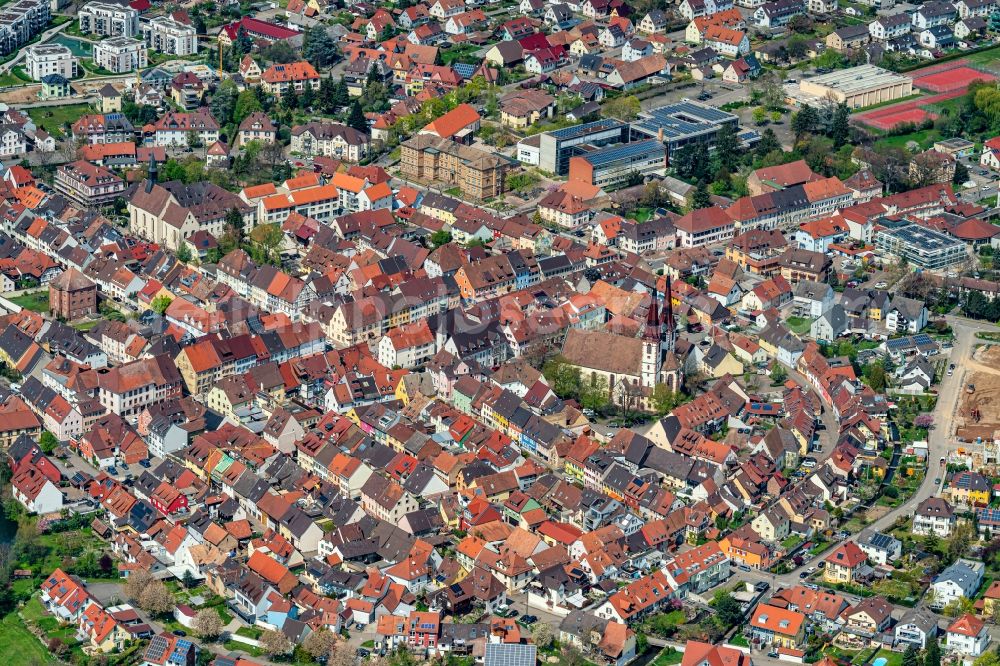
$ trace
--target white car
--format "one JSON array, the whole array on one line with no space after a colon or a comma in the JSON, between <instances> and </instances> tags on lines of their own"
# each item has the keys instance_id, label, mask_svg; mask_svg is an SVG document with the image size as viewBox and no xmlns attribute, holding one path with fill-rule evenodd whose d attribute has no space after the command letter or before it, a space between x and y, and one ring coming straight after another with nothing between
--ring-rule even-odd
<instances>
[{"instance_id":1,"label":"white car","mask_svg":"<svg viewBox=\"0 0 1000 666\"><path fill-rule=\"evenodd\" d=\"M877 289L883 289L887 287L887 283L884 281L879 281L873 286Z\"/></svg>"}]
</instances>

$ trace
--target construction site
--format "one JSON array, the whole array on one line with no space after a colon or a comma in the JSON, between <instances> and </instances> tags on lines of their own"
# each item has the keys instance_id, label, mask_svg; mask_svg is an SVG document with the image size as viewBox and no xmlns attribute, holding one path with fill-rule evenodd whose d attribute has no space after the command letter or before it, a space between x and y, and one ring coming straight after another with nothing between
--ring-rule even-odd
<instances>
[{"instance_id":1,"label":"construction site","mask_svg":"<svg viewBox=\"0 0 1000 666\"><path fill-rule=\"evenodd\" d=\"M992 345L984 345L975 350L971 360L963 364L965 373L959 407L955 417L955 436L964 443L985 445L989 449L1000 437L1000 346Z\"/></svg>"}]
</instances>

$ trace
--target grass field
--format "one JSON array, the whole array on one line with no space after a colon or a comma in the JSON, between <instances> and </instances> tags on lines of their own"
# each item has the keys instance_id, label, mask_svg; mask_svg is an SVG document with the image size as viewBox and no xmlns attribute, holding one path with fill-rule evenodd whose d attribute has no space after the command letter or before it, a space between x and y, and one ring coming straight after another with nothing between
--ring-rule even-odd
<instances>
[{"instance_id":1,"label":"grass field","mask_svg":"<svg viewBox=\"0 0 1000 666\"><path fill-rule=\"evenodd\" d=\"M472 44L468 44L460 46L454 46L449 49L444 49L440 50L440 58L443 65L449 66L456 62L467 62L471 63L479 60L472 55L480 49L480 47Z\"/></svg>"},{"instance_id":2,"label":"grass field","mask_svg":"<svg viewBox=\"0 0 1000 666\"><path fill-rule=\"evenodd\" d=\"M55 663L55 661L47 650L36 637L25 628L21 619L14 613L10 613L0 621L0 655L4 655L4 666L27 666L35 664L46 664Z\"/></svg>"},{"instance_id":3,"label":"grass field","mask_svg":"<svg viewBox=\"0 0 1000 666\"><path fill-rule=\"evenodd\" d=\"M26 294L8 299L28 310L36 312L47 312L49 307L49 296L47 291L41 291L28 294Z\"/></svg>"},{"instance_id":4,"label":"grass field","mask_svg":"<svg viewBox=\"0 0 1000 666\"><path fill-rule=\"evenodd\" d=\"M673 648L669 647L663 650L655 659L652 663L652 666L672 666L678 664L680 664L683 658L683 653Z\"/></svg>"},{"instance_id":5,"label":"grass field","mask_svg":"<svg viewBox=\"0 0 1000 666\"><path fill-rule=\"evenodd\" d=\"M972 65L977 65L989 70L1000 72L1000 47L996 47L968 55L965 59Z\"/></svg>"},{"instance_id":6,"label":"grass field","mask_svg":"<svg viewBox=\"0 0 1000 666\"><path fill-rule=\"evenodd\" d=\"M27 113L37 126L44 129L50 134L58 138L64 137L63 126L67 123L72 124L91 109L88 104L71 104L66 106L43 107L28 109Z\"/></svg>"},{"instance_id":7,"label":"grass field","mask_svg":"<svg viewBox=\"0 0 1000 666\"><path fill-rule=\"evenodd\" d=\"M806 318L794 316L789 318L785 321L791 331L800 336L809 332L813 320L810 318Z\"/></svg>"},{"instance_id":8,"label":"grass field","mask_svg":"<svg viewBox=\"0 0 1000 666\"><path fill-rule=\"evenodd\" d=\"M922 130L905 135L889 136L879 140L875 145L897 148L905 148L910 141L914 141L920 144L921 148L926 150L932 146L934 142L941 138L940 132L934 128L927 130Z\"/></svg>"}]
</instances>

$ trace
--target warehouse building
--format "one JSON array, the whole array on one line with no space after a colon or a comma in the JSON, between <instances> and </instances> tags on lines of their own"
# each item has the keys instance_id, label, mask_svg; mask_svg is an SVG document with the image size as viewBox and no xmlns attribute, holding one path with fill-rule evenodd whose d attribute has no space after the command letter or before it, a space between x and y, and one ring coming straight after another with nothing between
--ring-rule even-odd
<instances>
[{"instance_id":1,"label":"warehouse building","mask_svg":"<svg viewBox=\"0 0 1000 666\"><path fill-rule=\"evenodd\" d=\"M912 81L909 77L872 65L863 65L835 71L828 74L800 80L798 102L821 102L825 100L832 100L838 103L844 103L851 108L860 108L903 98L913 94Z\"/></svg>"},{"instance_id":2,"label":"warehouse building","mask_svg":"<svg viewBox=\"0 0 1000 666\"><path fill-rule=\"evenodd\" d=\"M944 269L967 260L967 247L963 242L938 231L907 222L882 219L879 223L880 229L876 232L874 240L876 248L881 253L897 258L904 258L911 264L924 269Z\"/></svg>"}]
</instances>

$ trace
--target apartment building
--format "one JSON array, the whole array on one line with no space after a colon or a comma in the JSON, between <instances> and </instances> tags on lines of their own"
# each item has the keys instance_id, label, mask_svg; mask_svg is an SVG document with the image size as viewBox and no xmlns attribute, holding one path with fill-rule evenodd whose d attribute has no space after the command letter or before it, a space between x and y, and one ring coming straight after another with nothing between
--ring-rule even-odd
<instances>
[{"instance_id":1,"label":"apartment building","mask_svg":"<svg viewBox=\"0 0 1000 666\"><path fill-rule=\"evenodd\" d=\"M163 53L181 56L195 54L199 51L196 31L193 26L184 24L166 16L159 16L142 25L142 31L149 48Z\"/></svg>"},{"instance_id":2,"label":"apartment building","mask_svg":"<svg viewBox=\"0 0 1000 666\"><path fill-rule=\"evenodd\" d=\"M117 36L132 37L138 34L140 29L139 18L139 12L131 6L96 1L85 4L78 12L78 19L81 32L112 37Z\"/></svg>"},{"instance_id":3,"label":"apartment building","mask_svg":"<svg viewBox=\"0 0 1000 666\"><path fill-rule=\"evenodd\" d=\"M63 45L53 43L33 45L25 49L25 71L32 80L39 81L46 76L56 74L70 80L78 75L78 60L69 48Z\"/></svg>"},{"instance_id":4,"label":"apartment building","mask_svg":"<svg viewBox=\"0 0 1000 666\"><path fill-rule=\"evenodd\" d=\"M7 5L0 11L0 55L10 54L29 41L46 27L51 20L51 4L49 0L21 0Z\"/></svg>"},{"instance_id":5,"label":"apartment building","mask_svg":"<svg viewBox=\"0 0 1000 666\"><path fill-rule=\"evenodd\" d=\"M313 121L303 125L294 126L291 130L291 152L309 156L324 156L350 162L358 162L368 156L370 149L370 138L365 133L338 123Z\"/></svg>"},{"instance_id":6,"label":"apartment building","mask_svg":"<svg viewBox=\"0 0 1000 666\"><path fill-rule=\"evenodd\" d=\"M430 135L421 134L401 144L401 170L405 177L427 182L440 182L459 187L464 196L479 199L485 199L498 196L506 190L506 174L512 164L505 157Z\"/></svg>"},{"instance_id":7,"label":"apartment building","mask_svg":"<svg viewBox=\"0 0 1000 666\"><path fill-rule=\"evenodd\" d=\"M273 64L264 71L261 76L262 86L265 91L280 98L290 90L300 95L308 87L314 90L318 90L320 85L320 76L314 67L306 61L284 64Z\"/></svg>"},{"instance_id":8,"label":"apartment building","mask_svg":"<svg viewBox=\"0 0 1000 666\"><path fill-rule=\"evenodd\" d=\"M93 53L94 61L96 65L114 73L124 73L148 67L147 49L145 43L141 40L125 36L117 36L99 42L94 46Z\"/></svg>"},{"instance_id":9,"label":"apartment building","mask_svg":"<svg viewBox=\"0 0 1000 666\"><path fill-rule=\"evenodd\" d=\"M86 205L99 205L110 201L120 196L125 191L125 182L106 168L82 160L59 166L56 172L55 181L55 188L72 199Z\"/></svg>"}]
</instances>

